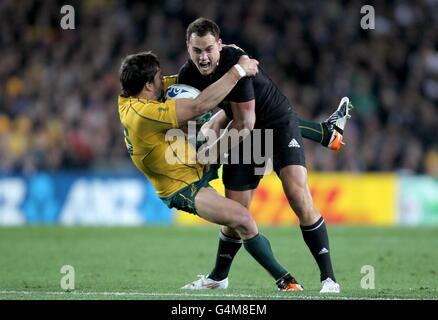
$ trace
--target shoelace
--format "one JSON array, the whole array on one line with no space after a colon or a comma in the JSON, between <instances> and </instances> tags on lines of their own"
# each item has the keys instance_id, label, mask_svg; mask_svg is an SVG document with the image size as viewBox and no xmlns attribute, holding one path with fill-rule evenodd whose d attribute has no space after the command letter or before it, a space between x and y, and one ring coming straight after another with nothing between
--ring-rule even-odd
<instances>
[{"instance_id":1,"label":"shoelace","mask_svg":"<svg viewBox=\"0 0 438 320\"><path fill-rule=\"evenodd\" d=\"M332 125L335 125L336 121L344 116L345 116L345 112L341 111L342 110L338 110L330 116L327 120L328 123Z\"/></svg>"}]
</instances>

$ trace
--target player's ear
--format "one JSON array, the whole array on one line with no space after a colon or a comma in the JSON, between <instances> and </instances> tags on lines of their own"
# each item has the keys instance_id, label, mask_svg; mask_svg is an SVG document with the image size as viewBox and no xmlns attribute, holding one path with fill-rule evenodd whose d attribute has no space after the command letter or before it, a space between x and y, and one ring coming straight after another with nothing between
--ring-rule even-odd
<instances>
[{"instance_id":1,"label":"player's ear","mask_svg":"<svg viewBox=\"0 0 438 320\"><path fill-rule=\"evenodd\" d=\"M222 39L220 37L217 41L219 49L219 51L221 51L223 47Z\"/></svg>"},{"instance_id":2,"label":"player's ear","mask_svg":"<svg viewBox=\"0 0 438 320\"><path fill-rule=\"evenodd\" d=\"M147 82L144 86L144 90L146 90L148 92L154 92L154 90L153 83L151 82Z\"/></svg>"}]
</instances>

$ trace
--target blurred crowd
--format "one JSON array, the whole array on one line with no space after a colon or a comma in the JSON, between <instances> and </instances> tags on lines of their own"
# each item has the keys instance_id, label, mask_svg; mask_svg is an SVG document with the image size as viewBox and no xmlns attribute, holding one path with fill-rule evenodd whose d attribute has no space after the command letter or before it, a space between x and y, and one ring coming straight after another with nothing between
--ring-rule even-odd
<instances>
[{"instance_id":1,"label":"blurred crowd","mask_svg":"<svg viewBox=\"0 0 438 320\"><path fill-rule=\"evenodd\" d=\"M333 152L313 142L306 142L306 157L309 170L336 171L389 171L438 175L438 18L438 0L404 1L333 1L249 0L245 1L211 0L205 3L197 0L133 1L97 0L68 2L75 10L75 30L64 30L60 27L62 1L2 0L0 4L0 147L0 172L32 172L36 170L82 169L87 170L124 170L133 168L126 151L117 110L117 97L120 92L118 73L121 60L125 55L150 49L158 54L165 74L175 74L188 57L185 45L185 28L195 18L202 16L215 20L221 26L223 43L236 43L260 61L262 66L282 90L302 118L322 121L335 110L341 97L348 95L355 106L352 119L347 124L345 138L347 144L341 152ZM373 5L375 12L375 29L361 29L363 15L360 11L364 4Z\"/></svg>"}]
</instances>

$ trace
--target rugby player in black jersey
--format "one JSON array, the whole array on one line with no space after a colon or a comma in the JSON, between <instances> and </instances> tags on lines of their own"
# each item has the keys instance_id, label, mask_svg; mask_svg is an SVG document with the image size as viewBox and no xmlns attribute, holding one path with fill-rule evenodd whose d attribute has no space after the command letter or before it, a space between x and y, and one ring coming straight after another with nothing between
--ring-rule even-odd
<instances>
[{"instance_id":1,"label":"rugby player in black jersey","mask_svg":"<svg viewBox=\"0 0 438 320\"><path fill-rule=\"evenodd\" d=\"M300 122L290 103L260 66L258 74L254 77L245 79L237 84L219 107L223 109L227 118L232 119L229 129L250 132L254 129L273 129L273 166L282 183L285 194L293 210L298 217L303 237L320 270L321 292L340 293L340 287L335 278L331 261L329 243L326 226L323 218L314 206L308 184ZM200 18L188 25L186 36L188 50L190 58L179 71L178 82L192 86L202 90L222 76L245 53L237 48L222 45L219 27L210 19ZM221 228L215 268L208 275L186 285L182 289L205 289L213 287L224 289L228 287L228 274L233 258L242 244L236 232L227 226ZM241 161L237 164L223 164L223 179L226 197L234 200L249 208L255 190L262 176L255 173L256 163L245 164ZM320 142L329 147L336 140L340 145L350 106L349 98L343 98L336 112L323 124L315 124L315 129L320 128ZM277 279L281 282L287 283L289 279Z\"/></svg>"}]
</instances>

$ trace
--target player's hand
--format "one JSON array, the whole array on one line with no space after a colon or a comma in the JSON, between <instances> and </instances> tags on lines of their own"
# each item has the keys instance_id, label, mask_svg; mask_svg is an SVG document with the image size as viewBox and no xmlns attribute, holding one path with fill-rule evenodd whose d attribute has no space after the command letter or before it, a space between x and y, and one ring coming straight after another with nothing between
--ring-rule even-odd
<instances>
[{"instance_id":1,"label":"player's hand","mask_svg":"<svg viewBox=\"0 0 438 320\"><path fill-rule=\"evenodd\" d=\"M242 55L239 59L238 64L245 70L246 74L246 76L255 76L258 72L258 66L259 62L258 61L254 59L250 59L247 55Z\"/></svg>"}]
</instances>

